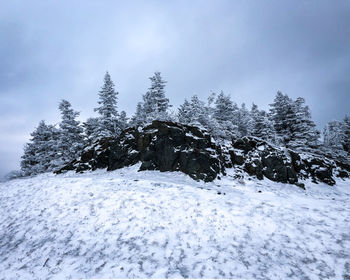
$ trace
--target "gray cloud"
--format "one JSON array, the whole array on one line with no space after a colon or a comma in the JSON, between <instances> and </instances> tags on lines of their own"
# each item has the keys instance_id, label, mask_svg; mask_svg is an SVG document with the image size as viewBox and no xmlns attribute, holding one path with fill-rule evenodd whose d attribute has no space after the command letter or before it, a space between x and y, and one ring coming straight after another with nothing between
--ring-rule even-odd
<instances>
[{"instance_id":1,"label":"gray cloud","mask_svg":"<svg viewBox=\"0 0 350 280\"><path fill-rule=\"evenodd\" d=\"M304 96L320 129L329 119L339 119L349 112L350 81L348 76L350 65L350 2L345 0L333 2L327 1L165 1L36 1L8 1L0 3L0 106L1 122L0 152L2 159L0 169L4 172L17 167L24 142L28 140L29 134L42 118L53 124L59 120L57 106L60 99L65 98L71 101L74 107L81 112L81 120L92 115L97 99L97 93L101 85L104 72L109 70L119 92L119 107L131 114L149 85L148 77L156 70L160 70L168 81L167 92L172 104L177 105L194 93L205 99L210 90L223 90L231 95L236 102L256 103L262 108L267 109L277 90L281 90L293 97Z\"/></svg>"}]
</instances>

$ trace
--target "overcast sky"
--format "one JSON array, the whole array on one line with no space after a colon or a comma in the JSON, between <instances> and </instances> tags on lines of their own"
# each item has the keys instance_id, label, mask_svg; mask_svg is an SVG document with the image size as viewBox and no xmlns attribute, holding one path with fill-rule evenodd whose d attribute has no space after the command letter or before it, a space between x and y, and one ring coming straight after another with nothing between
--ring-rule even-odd
<instances>
[{"instance_id":1,"label":"overcast sky","mask_svg":"<svg viewBox=\"0 0 350 280\"><path fill-rule=\"evenodd\" d=\"M97 103L97 94L102 84L104 72L109 71L119 93L119 108L130 114L134 112L136 104L149 86L148 78L156 71L160 71L167 82L167 94L172 104L178 106L185 98L197 93L204 100L211 91L223 91L231 96L235 102L250 105L254 101L260 108L267 109L278 89L294 98L300 96L304 97L311 110L314 119L320 130L328 120L341 119L350 112L350 0L322 1L260 1L238 0L176 1L126 1L82 0L32 1L0 0L0 175L18 168L24 144L41 119L53 124L59 121L58 103L62 99L68 99L75 109L81 112L81 120L94 115L93 110Z\"/></svg>"}]
</instances>

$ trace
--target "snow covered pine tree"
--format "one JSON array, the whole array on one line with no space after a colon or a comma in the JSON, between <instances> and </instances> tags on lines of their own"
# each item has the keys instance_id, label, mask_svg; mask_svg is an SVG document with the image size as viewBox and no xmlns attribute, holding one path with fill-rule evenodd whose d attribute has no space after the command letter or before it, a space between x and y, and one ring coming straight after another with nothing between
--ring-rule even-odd
<instances>
[{"instance_id":1,"label":"snow covered pine tree","mask_svg":"<svg viewBox=\"0 0 350 280\"><path fill-rule=\"evenodd\" d=\"M111 79L110 75L107 71L104 77L104 83L102 88L99 93L99 99L98 104L101 105L93 110L98 111L99 115L96 129L91 133L98 138L114 136L118 136L121 131L120 125L118 121L117 102L117 97L118 93L114 89L114 84Z\"/></svg>"},{"instance_id":2,"label":"snow covered pine tree","mask_svg":"<svg viewBox=\"0 0 350 280\"><path fill-rule=\"evenodd\" d=\"M312 120L310 111L308 107L304 105L305 101L304 99L299 97L294 101L286 95L284 95L278 90L274 103L270 104L271 107L270 111L271 119L273 122L277 138L277 144L281 144L296 149L316 149L318 145L319 132L317 131L316 126Z\"/></svg>"},{"instance_id":3,"label":"snow covered pine tree","mask_svg":"<svg viewBox=\"0 0 350 280\"><path fill-rule=\"evenodd\" d=\"M233 106L235 105L231 100L229 95L225 95L222 91L217 97L215 101L215 106L213 112L213 118L217 121L218 127L218 132L220 132L220 135L217 135L221 138L230 140L234 137L237 137L238 133L238 126L234 123L235 117L237 114L237 107Z\"/></svg>"},{"instance_id":4,"label":"snow covered pine tree","mask_svg":"<svg viewBox=\"0 0 350 280\"><path fill-rule=\"evenodd\" d=\"M132 117L130 121L130 125L135 126L139 126L145 123L146 121L146 117L145 113L143 109L143 105L142 102L139 102L137 105L135 114Z\"/></svg>"},{"instance_id":5,"label":"snow covered pine tree","mask_svg":"<svg viewBox=\"0 0 350 280\"><path fill-rule=\"evenodd\" d=\"M277 144L285 145L288 144L291 137L290 127L293 119L294 119L292 107L292 100L286 95L282 94L282 92L278 91L275 98L273 103L270 106L270 116L273 123L276 134L276 140Z\"/></svg>"},{"instance_id":6,"label":"snow covered pine tree","mask_svg":"<svg viewBox=\"0 0 350 280\"><path fill-rule=\"evenodd\" d=\"M323 141L324 147L329 151L327 152L332 153L338 156L345 156L346 154L344 150L344 146L343 145L345 137L344 128L344 124L339 121L336 120L328 122L324 129L323 134L324 138Z\"/></svg>"},{"instance_id":7,"label":"snow covered pine tree","mask_svg":"<svg viewBox=\"0 0 350 280\"><path fill-rule=\"evenodd\" d=\"M350 155L350 117L346 115L344 118L343 124L343 136L344 134L343 146L344 150Z\"/></svg>"},{"instance_id":8,"label":"snow covered pine tree","mask_svg":"<svg viewBox=\"0 0 350 280\"><path fill-rule=\"evenodd\" d=\"M169 103L169 99L165 97L165 90L164 90L166 82L162 78L160 72L154 72L154 76L150 77L151 82L151 86L143 97L144 102L143 105L143 113L146 118L145 122L150 122L154 120L164 120L162 121L170 120L169 115L167 111L170 107Z\"/></svg>"},{"instance_id":9,"label":"snow covered pine tree","mask_svg":"<svg viewBox=\"0 0 350 280\"><path fill-rule=\"evenodd\" d=\"M274 141L274 136L275 134L273 125L267 114L264 110L259 110L257 105L253 103L250 112L250 120L249 127L250 135L260 138L267 141Z\"/></svg>"},{"instance_id":10,"label":"snow covered pine tree","mask_svg":"<svg viewBox=\"0 0 350 280\"><path fill-rule=\"evenodd\" d=\"M74 111L71 107L71 104L66 100L62 100L59 105L59 109L61 112L61 117L62 119L60 125L57 149L59 158L62 164L66 163L77 157L81 152L85 143L82 134L84 129L80 126L80 122L75 119L79 116L79 112Z\"/></svg>"},{"instance_id":11,"label":"snow covered pine tree","mask_svg":"<svg viewBox=\"0 0 350 280\"><path fill-rule=\"evenodd\" d=\"M58 131L53 125L48 125L42 120L39 124L37 128L31 133L32 139L31 137L30 142L25 145L24 149L24 153L20 164L23 175L27 176L42 173L47 171L51 171L58 167L58 163L56 162L57 154L57 147Z\"/></svg>"},{"instance_id":12,"label":"snow covered pine tree","mask_svg":"<svg viewBox=\"0 0 350 280\"><path fill-rule=\"evenodd\" d=\"M293 148L300 149L310 148L311 149L315 149L319 146L318 139L320 134L311 118L311 114L308 106L304 105L306 99L299 97L291 104L293 105L294 119L292 123L291 132L292 132L289 146Z\"/></svg>"}]
</instances>

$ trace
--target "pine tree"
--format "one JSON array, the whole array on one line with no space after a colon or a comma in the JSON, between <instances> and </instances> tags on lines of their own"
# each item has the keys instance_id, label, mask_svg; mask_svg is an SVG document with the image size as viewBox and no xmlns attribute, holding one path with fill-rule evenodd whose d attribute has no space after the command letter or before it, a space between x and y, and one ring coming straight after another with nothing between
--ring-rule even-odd
<instances>
[{"instance_id":1,"label":"pine tree","mask_svg":"<svg viewBox=\"0 0 350 280\"><path fill-rule=\"evenodd\" d=\"M344 141L344 128L342 122L338 121L334 121L328 122L324 130L324 142L325 146L329 147L336 150L340 150L344 149L342 144Z\"/></svg>"},{"instance_id":2,"label":"pine tree","mask_svg":"<svg viewBox=\"0 0 350 280\"><path fill-rule=\"evenodd\" d=\"M79 113L75 111L71 108L71 104L66 100L62 100L59 105L59 109L61 112L61 117L62 119L60 125L58 144L58 152L60 160L64 163L68 162L77 157L81 152L83 148L84 144L82 132L83 132L83 128L80 126L80 122L75 119L79 116Z\"/></svg>"},{"instance_id":3,"label":"pine tree","mask_svg":"<svg viewBox=\"0 0 350 280\"><path fill-rule=\"evenodd\" d=\"M137 105L135 114L132 117L130 123L130 125L135 126L141 126L146 123L146 115L143 109L143 105L140 101Z\"/></svg>"},{"instance_id":4,"label":"pine tree","mask_svg":"<svg viewBox=\"0 0 350 280\"><path fill-rule=\"evenodd\" d=\"M25 145L24 149L24 153L21 159L21 170L25 176L32 175L54 170L58 167L58 163L56 162L57 154L57 148L58 130L54 126L50 125L46 125L44 121L41 121L36 129L31 133L31 137L30 142Z\"/></svg>"},{"instance_id":5,"label":"pine tree","mask_svg":"<svg viewBox=\"0 0 350 280\"><path fill-rule=\"evenodd\" d=\"M184 124L188 124L191 122L192 118L192 107L190 103L190 102L186 101L188 100L186 98L184 102L178 109L178 111L177 118L179 122Z\"/></svg>"},{"instance_id":6,"label":"pine tree","mask_svg":"<svg viewBox=\"0 0 350 280\"><path fill-rule=\"evenodd\" d=\"M221 122L232 121L234 112L233 103L228 95L226 96L221 90L221 92L217 97L215 101L215 106L213 115L215 119L219 122Z\"/></svg>"},{"instance_id":7,"label":"pine tree","mask_svg":"<svg viewBox=\"0 0 350 280\"><path fill-rule=\"evenodd\" d=\"M116 136L120 134L121 130L118 124L117 99L118 92L115 92L114 85L108 72L105 73L104 80L104 84L102 88L99 93L99 99L98 103L100 106L94 110L99 113L98 129L97 129L99 138L104 137Z\"/></svg>"},{"instance_id":8,"label":"pine tree","mask_svg":"<svg viewBox=\"0 0 350 280\"><path fill-rule=\"evenodd\" d=\"M249 127L250 135L260 138L267 141L273 141L274 137L274 130L272 122L269 119L266 112L262 110L261 111L259 110L257 105L253 103L252 106L250 113L250 118Z\"/></svg>"},{"instance_id":9,"label":"pine tree","mask_svg":"<svg viewBox=\"0 0 350 280\"><path fill-rule=\"evenodd\" d=\"M191 110L190 122L189 123L190 125L201 126L205 128L207 128L209 119L208 118L207 109L204 102L199 99L197 95L193 95L190 102Z\"/></svg>"},{"instance_id":10,"label":"pine tree","mask_svg":"<svg viewBox=\"0 0 350 280\"><path fill-rule=\"evenodd\" d=\"M289 146L296 148L303 148L308 147L313 149L317 148L319 144L318 145L319 132L316 128L315 124L312 120L310 111L308 106L305 106L305 99L300 97L293 103L294 116L295 116L291 124L290 128L291 134Z\"/></svg>"},{"instance_id":11,"label":"pine tree","mask_svg":"<svg viewBox=\"0 0 350 280\"><path fill-rule=\"evenodd\" d=\"M275 98L273 103L271 104L270 113L270 117L273 123L276 134L276 140L278 144L287 145L290 141L292 137L292 133L291 129L296 117L293 107L293 100L288 97L288 95L284 95L279 91L278 91Z\"/></svg>"},{"instance_id":12,"label":"pine tree","mask_svg":"<svg viewBox=\"0 0 350 280\"><path fill-rule=\"evenodd\" d=\"M88 143L92 143L93 142L99 138L99 118L88 118L83 124L85 137Z\"/></svg>"},{"instance_id":13,"label":"pine tree","mask_svg":"<svg viewBox=\"0 0 350 280\"><path fill-rule=\"evenodd\" d=\"M238 113L237 123L238 135L239 137L243 137L248 135L249 134L250 134L249 130L250 116L248 111L246 108L245 103L242 103L241 108L239 108Z\"/></svg>"},{"instance_id":14,"label":"pine tree","mask_svg":"<svg viewBox=\"0 0 350 280\"><path fill-rule=\"evenodd\" d=\"M123 130L127 128L129 124L128 123L128 118L125 111L121 111L119 118L119 126L121 130Z\"/></svg>"},{"instance_id":15,"label":"pine tree","mask_svg":"<svg viewBox=\"0 0 350 280\"><path fill-rule=\"evenodd\" d=\"M309 107L305 105L305 100L300 97L294 101L286 95L284 95L278 91L273 104L270 104L271 119L273 121L278 143L296 149L315 149L319 146L318 140L320 132L316 128L316 126L312 119Z\"/></svg>"},{"instance_id":16,"label":"pine tree","mask_svg":"<svg viewBox=\"0 0 350 280\"><path fill-rule=\"evenodd\" d=\"M150 77L151 85L147 92L143 97L144 102L143 107L144 114L146 115L146 122L150 122L154 120L169 120L169 116L167 112L168 108L170 107L169 103L169 99L165 97L165 90L164 90L166 82L161 77L161 72L155 72L154 76Z\"/></svg>"},{"instance_id":17,"label":"pine tree","mask_svg":"<svg viewBox=\"0 0 350 280\"><path fill-rule=\"evenodd\" d=\"M346 115L344 118L343 125L343 147L346 152L350 155L350 117Z\"/></svg>"},{"instance_id":18,"label":"pine tree","mask_svg":"<svg viewBox=\"0 0 350 280\"><path fill-rule=\"evenodd\" d=\"M218 137L225 139L232 139L233 137L237 137L238 133L238 126L233 123L235 116L237 113L236 109L233 103L228 95L226 96L222 91L217 97L215 101L215 106L213 112L213 117L217 123L218 128L217 133L219 133Z\"/></svg>"},{"instance_id":19,"label":"pine tree","mask_svg":"<svg viewBox=\"0 0 350 280\"><path fill-rule=\"evenodd\" d=\"M346 136L345 135L345 127L344 122L336 121L337 120L329 122L328 122L324 129L323 134L323 146L322 148L329 154L333 157L344 158L348 157L348 153L345 149L344 142Z\"/></svg>"}]
</instances>

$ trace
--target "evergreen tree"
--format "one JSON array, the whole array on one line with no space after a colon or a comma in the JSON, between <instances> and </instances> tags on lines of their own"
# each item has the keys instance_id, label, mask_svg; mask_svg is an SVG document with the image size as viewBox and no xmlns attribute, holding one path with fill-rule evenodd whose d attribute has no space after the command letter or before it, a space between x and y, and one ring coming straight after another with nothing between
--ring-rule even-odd
<instances>
[{"instance_id":1,"label":"evergreen tree","mask_svg":"<svg viewBox=\"0 0 350 280\"><path fill-rule=\"evenodd\" d=\"M71 104L66 100L62 100L59 105L59 109L61 112L61 119L58 143L58 153L60 160L64 163L68 162L75 158L80 154L82 150L84 145L83 136L82 134L83 130L80 124L81 123L75 119L79 116L79 113L75 111L71 108Z\"/></svg>"},{"instance_id":2,"label":"evergreen tree","mask_svg":"<svg viewBox=\"0 0 350 280\"><path fill-rule=\"evenodd\" d=\"M272 122L269 119L266 112L262 110L261 111L259 110L257 105L253 103L252 106L250 113L250 120L249 127L250 135L260 138L267 141L273 141L274 137L274 130Z\"/></svg>"},{"instance_id":3,"label":"evergreen tree","mask_svg":"<svg viewBox=\"0 0 350 280\"><path fill-rule=\"evenodd\" d=\"M121 111L119 118L119 126L121 130L123 130L127 128L129 124L128 123L128 118L125 111Z\"/></svg>"},{"instance_id":4,"label":"evergreen tree","mask_svg":"<svg viewBox=\"0 0 350 280\"><path fill-rule=\"evenodd\" d=\"M215 101L215 107L213 113L213 117L217 123L217 129L218 127L217 133L219 133L218 138L231 139L234 137L237 137L238 131L238 126L233 123L234 119L235 119L236 109L233 103L228 95L226 96L222 91L217 97ZM212 126L214 125L216 124L212 124Z\"/></svg>"},{"instance_id":5,"label":"evergreen tree","mask_svg":"<svg viewBox=\"0 0 350 280\"><path fill-rule=\"evenodd\" d=\"M99 138L99 118L88 118L83 124L84 129L85 137L88 143L92 143L94 141Z\"/></svg>"},{"instance_id":6,"label":"evergreen tree","mask_svg":"<svg viewBox=\"0 0 350 280\"><path fill-rule=\"evenodd\" d=\"M286 95L284 95L278 91L273 104L270 104L271 119L273 121L278 143L297 149L302 149L309 148L314 149L318 147L319 132L316 128L316 126L311 117L309 107L305 105L305 100L299 97L294 101Z\"/></svg>"},{"instance_id":7,"label":"evergreen tree","mask_svg":"<svg viewBox=\"0 0 350 280\"><path fill-rule=\"evenodd\" d=\"M219 122L223 122L232 121L233 117L234 110L233 107L233 103L228 95L226 96L221 90L221 92L217 97L215 101L215 105L214 112L213 114L215 119Z\"/></svg>"},{"instance_id":8,"label":"evergreen tree","mask_svg":"<svg viewBox=\"0 0 350 280\"><path fill-rule=\"evenodd\" d=\"M57 156L57 148L58 130L54 126L50 125L46 125L44 121L41 121L36 129L31 133L31 137L30 142L25 145L24 149L24 153L20 164L23 174L27 176L41 173L53 170L59 166L56 160Z\"/></svg>"},{"instance_id":9,"label":"evergreen tree","mask_svg":"<svg viewBox=\"0 0 350 280\"><path fill-rule=\"evenodd\" d=\"M138 126L142 125L146 123L146 115L143 109L143 105L140 101L137 105L135 114L132 117L130 123L130 125L134 126Z\"/></svg>"},{"instance_id":10,"label":"evergreen tree","mask_svg":"<svg viewBox=\"0 0 350 280\"><path fill-rule=\"evenodd\" d=\"M98 125L97 129L99 138L104 137L116 136L120 134L121 129L118 125L117 98L118 92L115 92L114 85L108 72L105 73L104 80L104 84L102 88L99 93L99 99L98 103L100 106L94 110L99 113L99 118Z\"/></svg>"},{"instance_id":11,"label":"evergreen tree","mask_svg":"<svg viewBox=\"0 0 350 280\"><path fill-rule=\"evenodd\" d=\"M208 126L209 118L207 111L207 107L206 107L204 102L199 99L197 95L193 95L191 98L190 104L191 108L190 122L189 123L190 125L201 126L205 128L209 127Z\"/></svg>"},{"instance_id":12,"label":"evergreen tree","mask_svg":"<svg viewBox=\"0 0 350 280\"><path fill-rule=\"evenodd\" d=\"M177 118L179 122L184 124L188 124L191 122L192 118L192 107L190 103L190 102L186 101L188 100L186 98L184 102L178 109L178 111Z\"/></svg>"},{"instance_id":13,"label":"evergreen tree","mask_svg":"<svg viewBox=\"0 0 350 280\"><path fill-rule=\"evenodd\" d=\"M170 106L169 103L169 99L165 97L165 90L164 90L166 82L161 77L161 72L155 72L154 76L150 77L151 85L147 92L143 97L144 102L143 107L144 114L146 115L146 122L150 122L154 120L169 120L169 116L167 111Z\"/></svg>"},{"instance_id":14,"label":"evergreen tree","mask_svg":"<svg viewBox=\"0 0 350 280\"><path fill-rule=\"evenodd\" d=\"M334 150L343 150L343 146L342 144L344 141L344 128L342 122L338 121L334 121L328 122L324 130L324 145Z\"/></svg>"},{"instance_id":15,"label":"evergreen tree","mask_svg":"<svg viewBox=\"0 0 350 280\"><path fill-rule=\"evenodd\" d=\"M350 155L350 117L346 115L344 118L343 125L343 147L346 152Z\"/></svg>"},{"instance_id":16,"label":"evergreen tree","mask_svg":"<svg viewBox=\"0 0 350 280\"><path fill-rule=\"evenodd\" d=\"M273 103L271 105L270 112L270 116L273 123L276 134L277 142L278 143L285 145L290 141L291 137L291 132L290 130L292 126L293 121L295 120L295 116L293 108L293 102L287 95L283 95L282 92L278 91L275 98Z\"/></svg>"},{"instance_id":17,"label":"evergreen tree","mask_svg":"<svg viewBox=\"0 0 350 280\"><path fill-rule=\"evenodd\" d=\"M310 112L309 107L304 105L306 99L299 97L293 104L294 115L295 117L291 123L290 130L291 134L289 146L296 148L302 148L306 147L313 148L317 148L318 144L319 132L316 128L316 124L312 121Z\"/></svg>"},{"instance_id":18,"label":"evergreen tree","mask_svg":"<svg viewBox=\"0 0 350 280\"><path fill-rule=\"evenodd\" d=\"M246 108L245 103L242 103L241 108L239 108L238 113L237 123L238 135L239 137L243 137L248 135L249 134L251 133L249 131L250 115L247 109Z\"/></svg>"},{"instance_id":19,"label":"evergreen tree","mask_svg":"<svg viewBox=\"0 0 350 280\"><path fill-rule=\"evenodd\" d=\"M206 109L206 113L209 119L214 119L214 114L216 105L215 102L217 98L217 94L214 92L210 92L210 93L207 99Z\"/></svg>"}]
</instances>

